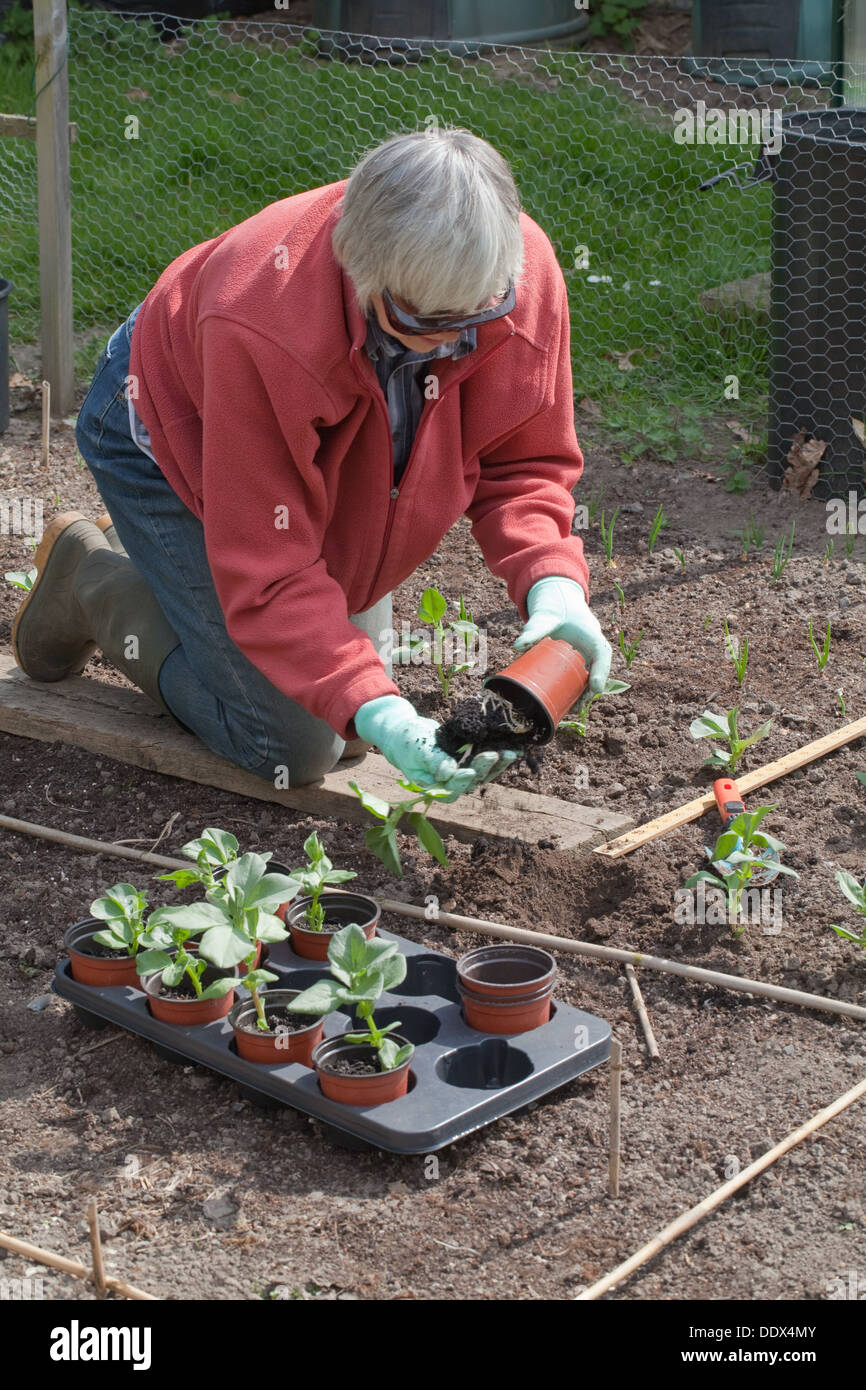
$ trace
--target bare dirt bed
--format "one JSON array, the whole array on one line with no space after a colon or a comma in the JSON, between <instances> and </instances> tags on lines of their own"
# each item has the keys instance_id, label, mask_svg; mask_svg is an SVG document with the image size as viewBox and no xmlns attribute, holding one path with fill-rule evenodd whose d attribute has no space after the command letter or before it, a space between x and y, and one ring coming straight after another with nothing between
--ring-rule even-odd
<instances>
[{"instance_id":1,"label":"bare dirt bed","mask_svg":"<svg viewBox=\"0 0 866 1390\"><path fill-rule=\"evenodd\" d=\"M644 972L642 982L662 1057L649 1061L622 974L614 967L560 955L559 997L608 1019L625 1048L623 1180L619 1201L606 1195L607 1076L603 1068L426 1160L335 1149L317 1123L289 1110L263 1114L206 1069L171 1066L133 1036L90 1033L64 1001L46 996L66 925L84 915L95 893L119 879L146 880L117 859L87 857L4 831L0 833L0 1127L0 1226L34 1242L86 1260L86 1199L99 1198L110 1272L170 1298L559 1299L574 1296L680 1212L866 1074L864 1025ZM613 671L633 689L594 707L585 739L561 732L536 779L525 769L509 775L517 785L650 818L707 788L712 780L687 726L706 706L739 704L746 729L773 715L774 729L745 764L754 767L840 725L839 688L851 719L865 711L862 539L852 559L824 562L825 508L755 484L745 496L727 494L702 465L622 465L582 423L588 466L578 499L603 486L606 507L623 506L615 531L616 569L604 568L597 526L587 533L597 613L615 643L621 609L612 582L625 591L625 632L644 635L629 674L617 655ZM668 956L866 1004L866 958L829 929L854 917L832 880L838 866L864 874L866 794L853 775L866 761L862 740L748 800L779 802L769 823L801 877L784 883L782 931L752 926L736 941L726 926L678 925L673 893L698 866L717 829L712 815L610 866L590 854L578 860L540 846L447 843L451 867L442 871L405 842L406 878L397 884L365 850L361 826L313 819L62 747L0 735L0 811L108 840L119 840L171 854L208 824L229 828L246 848L271 849L282 862L300 863L303 839L315 826L340 865L357 870L359 886L420 902L434 893L443 908ZM859 1156L866 1136L866 1113L860 1104L787 1157L613 1295L624 1300L823 1299L863 1252L864 1212ZM422 589L435 582L453 604L461 593L487 634L490 666L505 662L521 625L500 583L490 576L463 525L395 596L395 618L412 624ZM40 469L38 417L32 407L17 412L0 448L5 495L44 497L46 515L75 506L94 516L100 504L68 430L57 433L48 472ZM392 916L383 925L454 957L483 938ZM400 685L428 713L444 716L430 668L402 670ZM751 648L747 679L739 692L720 630L724 616ZM796 518L795 554L778 585L771 582L768 550ZM745 563L734 532L752 514L768 533L764 549ZM805 632L810 613L817 629L833 624L830 661L821 675ZM91 1297L83 1285L44 1270L46 1297ZM3 534L0 569L28 568L27 544ZM672 521L650 559L645 538L659 501ZM0 590L0 642L7 643L17 596ZM478 675L458 678L457 697L477 689ZM28 1266L10 1255L2 1275L22 1275ZM123 682L97 660L87 673ZM668 546L684 550L684 570Z\"/></svg>"}]
</instances>

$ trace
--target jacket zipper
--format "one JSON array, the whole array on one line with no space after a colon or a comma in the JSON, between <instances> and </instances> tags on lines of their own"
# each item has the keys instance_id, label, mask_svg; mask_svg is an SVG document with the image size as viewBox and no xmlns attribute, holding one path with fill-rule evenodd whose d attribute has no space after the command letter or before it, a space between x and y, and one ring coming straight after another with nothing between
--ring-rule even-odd
<instances>
[{"instance_id":1,"label":"jacket zipper","mask_svg":"<svg viewBox=\"0 0 866 1390\"><path fill-rule=\"evenodd\" d=\"M396 504L402 488L393 485L393 442L391 435L390 419L384 399L384 395L380 390L381 404L385 414L388 428L388 436L391 441L391 451L390 464L392 483L388 513L380 558L371 586L370 593L374 592L386 557L396 509ZM515 329L507 336L491 347L479 360L472 364L472 370L447 383L437 402L441 401L447 391L470 375L513 336ZM401 485L405 480L416 452L419 438L435 407L435 403L419 425L401 479Z\"/></svg>"}]
</instances>

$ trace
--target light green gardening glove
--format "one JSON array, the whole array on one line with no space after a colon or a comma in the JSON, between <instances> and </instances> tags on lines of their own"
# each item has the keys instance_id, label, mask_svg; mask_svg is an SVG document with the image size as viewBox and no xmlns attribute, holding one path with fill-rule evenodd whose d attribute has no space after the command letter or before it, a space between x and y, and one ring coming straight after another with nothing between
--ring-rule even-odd
<instances>
[{"instance_id":1,"label":"light green gardening glove","mask_svg":"<svg viewBox=\"0 0 866 1390\"><path fill-rule=\"evenodd\" d=\"M456 760L437 746L436 735L439 726L435 720L419 716L410 702L399 696L388 695L367 702L359 708L353 720L359 737L379 747L386 759L402 773L406 779L424 787L435 786L445 787L451 794L446 800L453 801L463 794L491 780L517 758L517 752L488 752L480 754L466 768L458 768Z\"/></svg>"},{"instance_id":2,"label":"light green gardening glove","mask_svg":"<svg viewBox=\"0 0 866 1390\"><path fill-rule=\"evenodd\" d=\"M609 677L612 649L604 637L597 619L588 606L583 589L575 581L562 577L547 577L538 581L530 588L526 601L529 618L515 644L515 648L522 652L547 636L569 642L585 659L589 672L589 689L594 694L602 693Z\"/></svg>"}]
</instances>

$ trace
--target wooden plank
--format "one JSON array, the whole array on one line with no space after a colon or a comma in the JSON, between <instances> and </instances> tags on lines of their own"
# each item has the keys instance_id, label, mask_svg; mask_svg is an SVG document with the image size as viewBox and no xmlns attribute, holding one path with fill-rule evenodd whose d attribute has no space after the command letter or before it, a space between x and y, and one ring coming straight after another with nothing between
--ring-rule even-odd
<instances>
[{"instance_id":1,"label":"wooden plank","mask_svg":"<svg viewBox=\"0 0 866 1390\"><path fill-rule=\"evenodd\" d=\"M35 140L37 135L37 118L13 114L6 114L0 113L0 137L23 138ZM69 141L74 142L78 140L78 127L76 123L69 121L68 126Z\"/></svg>"},{"instance_id":2,"label":"wooden plank","mask_svg":"<svg viewBox=\"0 0 866 1390\"><path fill-rule=\"evenodd\" d=\"M764 786L860 737L866 736L866 717L862 717L753 771L735 777L742 795ZM680 826L699 818L705 811L715 805L714 792L710 791L607 843L594 847L596 853L609 858L618 858Z\"/></svg>"},{"instance_id":3,"label":"wooden plank","mask_svg":"<svg viewBox=\"0 0 866 1390\"><path fill-rule=\"evenodd\" d=\"M377 753L339 767L318 782L304 787L279 789L213 754L196 737L181 730L142 693L77 676L52 684L34 682L18 670L10 653L0 653L0 731L24 737L62 742L166 775L209 785L252 798L282 804L307 813L369 823L369 818L347 783L356 779L366 791L390 800L399 792L396 771ZM580 851L634 823L627 816L492 784L483 795L462 796L457 802L436 809L432 817L442 832L470 842L481 834L492 840L517 839L530 843L547 838L559 849Z\"/></svg>"},{"instance_id":4,"label":"wooden plank","mask_svg":"<svg viewBox=\"0 0 866 1390\"><path fill-rule=\"evenodd\" d=\"M59 418L68 414L74 405L74 382L69 131L66 0L33 0L35 63L37 173L40 277L42 378L50 381L54 415Z\"/></svg>"}]
</instances>

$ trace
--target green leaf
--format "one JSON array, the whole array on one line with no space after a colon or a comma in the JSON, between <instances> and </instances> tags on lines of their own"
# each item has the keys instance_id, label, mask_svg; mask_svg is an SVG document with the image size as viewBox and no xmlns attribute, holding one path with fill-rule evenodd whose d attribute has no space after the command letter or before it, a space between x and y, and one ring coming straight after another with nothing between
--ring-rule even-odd
<instances>
[{"instance_id":1,"label":"green leaf","mask_svg":"<svg viewBox=\"0 0 866 1390\"><path fill-rule=\"evenodd\" d=\"M159 881L169 881L174 882L178 889L184 889L192 885L202 881L202 875L198 872L194 870L177 870L170 873L157 876Z\"/></svg>"},{"instance_id":2,"label":"green leaf","mask_svg":"<svg viewBox=\"0 0 866 1390\"><path fill-rule=\"evenodd\" d=\"M369 828L365 833L365 842L367 846L381 861L387 869L397 877L402 877L402 868L395 831L392 826L378 826Z\"/></svg>"},{"instance_id":3,"label":"green leaf","mask_svg":"<svg viewBox=\"0 0 866 1390\"><path fill-rule=\"evenodd\" d=\"M138 974L142 976L163 970L171 965L172 959L166 952L154 949L139 952L136 958L136 969Z\"/></svg>"},{"instance_id":4,"label":"green leaf","mask_svg":"<svg viewBox=\"0 0 866 1390\"><path fill-rule=\"evenodd\" d=\"M443 842L437 830L422 812L413 812L408 814L407 819L415 831L418 839L421 844L433 858L443 866L448 867L449 863Z\"/></svg>"},{"instance_id":5,"label":"green leaf","mask_svg":"<svg viewBox=\"0 0 866 1390\"><path fill-rule=\"evenodd\" d=\"M257 940L269 943L275 943L286 939L288 932L280 918L272 914L258 910L254 930L255 936Z\"/></svg>"},{"instance_id":6,"label":"green leaf","mask_svg":"<svg viewBox=\"0 0 866 1390\"><path fill-rule=\"evenodd\" d=\"M741 840L741 834L736 833L732 822L730 827L719 836L711 856L712 860L727 859L735 851Z\"/></svg>"},{"instance_id":7,"label":"green leaf","mask_svg":"<svg viewBox=\"0 0 866 1390\"><path fill-rule=\"evenodd\" d=\"M223 977L215 980L207 987L202 990L200 998L205 999L219 998L224 996L238 986L239 980L234 977Z\"/></svg>"},{"instance_id":8,"label":"green leaf","mask_svg":"<svg viewBox=\"0 0 866 1390\"><path fill-rule=\"evenodd\" d=\"M176 928L193 935L226 921L227 915L223 907L207 902L201 902L185 905L157 909L148 920L148 931L157 925L166 927L172 933Z\"/></svg>"},{"instance_id":9,"label":"green leaf","mask_svg":"<svg viewBox=\"0 0 866 1390\"><path fill-rule=\"evenodd\" d=\"M169 988L173 988L180 984L185 972L186 964L184 960L178 961L176 957L175 959L169 959L169 963L162 969L162 981L165 986Z\"/></svg>"},{"instance_id":10,"label":"green leaf","mask_svg":"<svg viewBox=\"0 0 866 1390\"><path fill-rule=\"evenodd\" d=\"M363 931L357 924L351 923L333 935L329 944L328 959L331 965L340 968L352 981L358 975L364 972L368 964L367 941Z\"/></svg>"},{"instance_id":11,"label":"green leaf","mask_svg":"<svg viewBox=\"0 0 866 1390\"><path fill-rule=\"evenodd\" d=\"M205 828L200 837L189 842L182 847L181 852L184 856L198 861L200 854L209 865L225 865L237 858L239 846L236 838L229 833L218 828Z\"/></svg>"},{"instance_id":12,"label":"green leaf","mask_svg":"<svg viewBox=\"0 0 866 1390\"><path fill-rule=\"evenodd\" d=\"M447 611L447 602L440 592L434 587L429 587L423 592L418 610L418 617L423 621L435 626L439 624Z\"/></svg>"},{"instance_id":13,"label":"green leaf","mask_svg":"<svg viewBox=\"0 0 866 1390\"><path fill-rule=\"evenodd\" d=\"M378 819L387 820L391 809L389 803L374 795L363 791L353 780L347 784L359 798L364 808Z\"/></svg>"},{"instance_id":14,"label":"green leaf","mask_svg":"<svg viewBox=\"0 0 866 1390\"><path fill-rule=\"evenodd\" d=\"M716 875L707 870L702 869L697 872L688 878L684 885L687 888L692 888L701 882L707 882L713 884L718 887L726 888L725 882Z\"/></svg>"},{"instance_id":15,"label":"green leaf","mask_svg":"<svg viewBox=\"0 0 866 1390\"><path fill-rule=\"evenodd\" d=\"M115 950L127 950L133 944L134 936L130 928L127 938L118 934L118 929L112 930L101 930L93 934L92 940L99 944Z\"/></svg>"},{"instance_id":16,"label":"green leaf","mask_svg":"<svg viewBox=\"0 0 866 1390\"><path fill-rule=\"evenodd\" d=\"M743 750L747 749L759 740L767 736L774 722L773 718L771 718L743 740L741 745Z\"/></svg>"},{"instance_id":17,"label":"green leaf","mask_svg":"<svg viewBox=\"0 0 866 1390\"><path fill-rule=\"evenodd\" d=\"M866 785L866 772L857 771L855 775L857 779L861 784Z\"/></svg>"},{"instance_id":18,"label":"green leaf","mask_svg":"<svg viewBox=\"0 0 866 1390\"><path fill-rule=\"evenodd\" d=\"M841 937L847 940L853 941L857 944L866 948L866 934L858 937L856 934L845 928L831 923L833 931Z\"/></svg>"},{"instance_id":19,"label":"green leaf","mask_svg":"<svg viewBox=\"0 0 866 1390\"><path fill-rule=\"evenodd\" d=\"M224 882L236 899L247 905L248 896L252 894L266 873L266 863L261 856L253 852L247 852L230 865L224 877ZM277 875L281 878L285 881L285 876Z\"/></svg>"},{"instance_id":20,"label":"green leaf","mask_svg":"<svg viewBox=\"0 0 866 1390\"><path fill-rule=\"evenodd\" d=\"M226 921L207 929L201 938L198 953L217 968L227 968L240 964L254 949L254 942L246 935L240 932Z\"/></svg>"},{"instance_id":21,"label":"green leaf","mask_svg":"<svg viewBox=\"0 0 866 1390\"><path fill-rule=\"evenodd\" d=\"M381 981L381 991L390 991L405 980L407 968L405 956L397 952L383 961L381 967L377 964L376 969Z\"/></svg>"},{"instance_id":22,"label":"green leaf","mask_svg":"<svg viewBox=\"0 0 866 1390\"><path fill-rule=\"evenodd\" d=\"M706 710L703 715L693 720L689 727L693 738L711 737L727 737L727 727L720 722L719 718Z\"/></svg>"},{"instance_id":23,"label":"green leaf","mask_svg":"<svg viewBox=\"0 0 866 1390\"><path fill-rule=\"evenodd\" d=\"M246 911L255 906L265 909L278 906L297 895L300 885L295 877L279 873L266 873L256 882L251 884L245 893L244 902Z\"/></svg>"},{"instance_id":24,"label":"green leaf","mask_svg":"<svg viewBox=\"0 0 866 1390\"><path fill-rule=\"evenodd\" d=\"M373 1036L369 1031L364 1033L356 1032L347 1032L341 1035L341 1041L354 1044L365 1044L370 1045L373 1041Z\"/></svg>"},{"instance_id":25,"label":"green leaf","mask_svg":"<svg viewBox=\"0 0 866 1390\"><path fill-rule=\"evenodd\" d=\"M357 874L353 871L332 869L327 873L325 881L328 883L334 883L345 882L356 878Z\"/></svg>"},{"instance_id":26,"label":"green leaf","mask_svg":"<svg viewBox=\"0 0 866 1390\"><path fill-rule=\"evenodd\" d=\"M852 874L845 870L838 870L835 874L835 880L846 898L857 907L862 909L866 900L866 890Z\"/></svg>"},{"instance_id":27,"label":"green leaf","mask_svg":"<svg viewBox=\"0 0 866 1390\"><path fill-rule=\"evenodd\" d=\"M285 1006L290 1012L305 1013L317 1016L321 1016L331 1013L347 1001L347 992L337 981L324 977L303 991L294 999L289 1001Z\"/></svg>"},{"instance_id":28,"label":"green leaf","mask_svg":"<svg viewBox=\"0 0 866 1390\"><path fill-rule=\"evenodd\" d=\"M379 1049L380 1066L382 1070L392 1070L410 1058L414 1052L414 1048L410 1043L399 1048L392 1038L387 1038L381 1045Z\"/></svg>"},{"instance_id":29,"label":"green leaf","mask_svg":"<svg viewBox=\"0 0 866 1390\"><path fill-rule=\"evenodd\" d=\"M309 862L313 865L317 864L324 855L324 849L318 837L317 832L313 831L308 837L304 843L303 848Z\"/></svg>"},{"instance_id":30,"label":"green leaf","mask_svg":"<svg viewBox=\"0 0 866 1390\"><path fill-rule=\"evenodd\" d=\"M625 692L631 688L630 684L619 680L609 679L606 683L602 693L604 695L611 695Z\"/></svg>"},{"instance_id":31,"label":"green leaf","mask_svg":"<svg viewBox=\"0 0 866 1390\"><path fill-rule=\"evenodd\" d=\"M263 968L249 970L236 982L249 991L262 989L266 984L278 982L280 977L275 973Z\"/></svg>"}]
</instances>

